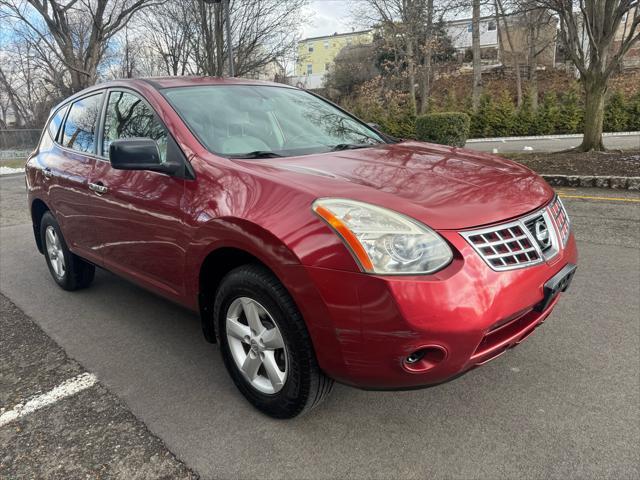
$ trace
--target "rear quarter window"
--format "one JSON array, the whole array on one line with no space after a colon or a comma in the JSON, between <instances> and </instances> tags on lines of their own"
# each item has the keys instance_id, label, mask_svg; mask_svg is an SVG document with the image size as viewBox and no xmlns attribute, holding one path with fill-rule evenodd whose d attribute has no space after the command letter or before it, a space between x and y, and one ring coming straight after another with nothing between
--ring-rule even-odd
<instances>
[{"instance_id":1,"label":"rear quarter window","mask_svg":"<svg viewBox=\"0 0 640 480\"><path fill-rule=\"evenodd\" d=\"M46 150L50 149L57 140L58 133L68 107L64 106L58 110L49 121L42 136L40 145L39 150Z\"/></svg>"}]
</instances>

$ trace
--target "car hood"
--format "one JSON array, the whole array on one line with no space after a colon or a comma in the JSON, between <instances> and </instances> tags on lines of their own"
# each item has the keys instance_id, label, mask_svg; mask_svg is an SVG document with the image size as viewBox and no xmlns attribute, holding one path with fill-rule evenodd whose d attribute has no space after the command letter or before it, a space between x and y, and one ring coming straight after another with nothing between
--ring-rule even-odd
<instances>
[{"instance_id":1,"label":"car hood","mask_svg":"<svg viewBox=\"0 0 640 480\"><path fill-rule=\"evenodd\" d=\"M342 197L368 202L403 213L419 220L436 229L460 229L499 222L525 214L543 205L553 197L553 192L543 179L527 168L514 162L495 156L458 148L415 142L403 142L398 144L296 157L268 160L268 167L263 161L252 163L254 167L275 168L281 180L297 184L318 197Z\"/></svg>"}]
</instances>

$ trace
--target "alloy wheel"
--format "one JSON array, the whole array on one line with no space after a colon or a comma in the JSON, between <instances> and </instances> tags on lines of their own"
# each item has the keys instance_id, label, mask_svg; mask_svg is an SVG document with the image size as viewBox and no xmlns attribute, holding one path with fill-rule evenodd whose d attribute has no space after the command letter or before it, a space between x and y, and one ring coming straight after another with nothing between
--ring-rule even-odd
<instances>
[{"instance_id":1,"label":"alloy wheel","mask_svg":"<svg viewBox=\"0 0 640 480\"><path fill-rule=\"evenodd\" d=\"M226 319L226 334L229 347L233 358L238 368L247 381L258 391L265 394L275 394L283 388L287 377L287 352L282 335L276 323L270 313L258 302L248 297L241 297L235 299L228 308Z\"/></svg>"},{"instance_id":2,"label":"alloy wheel","mask_svg":"<svg viewBox=\"0 0 640 480\"><path fill-rule=\"evenodd\" d=\"M46 251L52 268L56 276L60 278L63 278L66 272L66 268L64 254L59 236L50 224L46 229L45 235Z\"/></svg>"}]
</instances>

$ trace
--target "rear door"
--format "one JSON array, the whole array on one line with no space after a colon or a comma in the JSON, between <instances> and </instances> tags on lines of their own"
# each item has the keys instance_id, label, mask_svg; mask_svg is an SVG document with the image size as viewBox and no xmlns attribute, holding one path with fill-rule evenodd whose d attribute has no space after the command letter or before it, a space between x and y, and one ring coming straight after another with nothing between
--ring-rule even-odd
<instances>
[{"instance_id":1,"label":"rear door","mask_svg":"<svg viewBox=\"0 0 640 480\"><path fill-rule=\"evenodd\" d=\"M89 189L89 181L96 163L97 133L98 120L101 113L104 91L90 94L71 103L62 126L49 150L42 153L38 160L41 165L49 204L57 218L68 246L75 253L91 261L97 261L100 257L95 248L96 237L88 222L93 196Z\"/></svg>"},{"instance_id":2,"label":"rear door","mask_svg":"<svg viewBox=\"0 0 640 480\"><path fill-rule=\"evenodd\" d=\"M129 277L170 296L178 297L182 295L184 287L184 271L186 236L181 205L184 191L184 179L156 172L144 171L116 170L112 168L108 159L109 144L115 140L126 138L151 138L157 143L161 158L166 159L169 142L173 142L166 128L159 119L150 105L138 94L130 90L113 90L108 92L101 143L102 160L96 164L91 183L100 187L101 191L93 192L94 214L91 223L100 239L100 250L105 268Z\"/></svg>"}]
</instances>

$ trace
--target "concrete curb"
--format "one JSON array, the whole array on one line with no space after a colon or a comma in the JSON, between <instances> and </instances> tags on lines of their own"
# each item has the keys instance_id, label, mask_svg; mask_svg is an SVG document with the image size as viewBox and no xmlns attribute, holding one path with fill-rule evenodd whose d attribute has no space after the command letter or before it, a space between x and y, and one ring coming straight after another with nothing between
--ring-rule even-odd
<instances>
[{"instance_id":1,"label":"concrete curb","mask_svg":"<svg viewBox=\"0 0 640 480\"><path fill-rule=\"evenodd\" d=\"M553 139L576 138L582 138L584 134L559 134L555 135L529 136L498 137L468 139L465 143L481 143L500 142L524 140L544 140ZM603 133L603 137L618 136L636 136L640 135L640 131L634 131L630 132L607 132Z\"/></svg>"},{"instance_id":2,"label":"concrete curb","mask_svg":"<svg viewBox=\"0 0 640 480\"><path fill-rule=\"evenodd\" d=\"M640 191L640 177L597 176L560 175L556 174L540 174L551 186L584 187L610 188L615 189L625 189L635 191Z\"/></svg>"}]
</instances>

